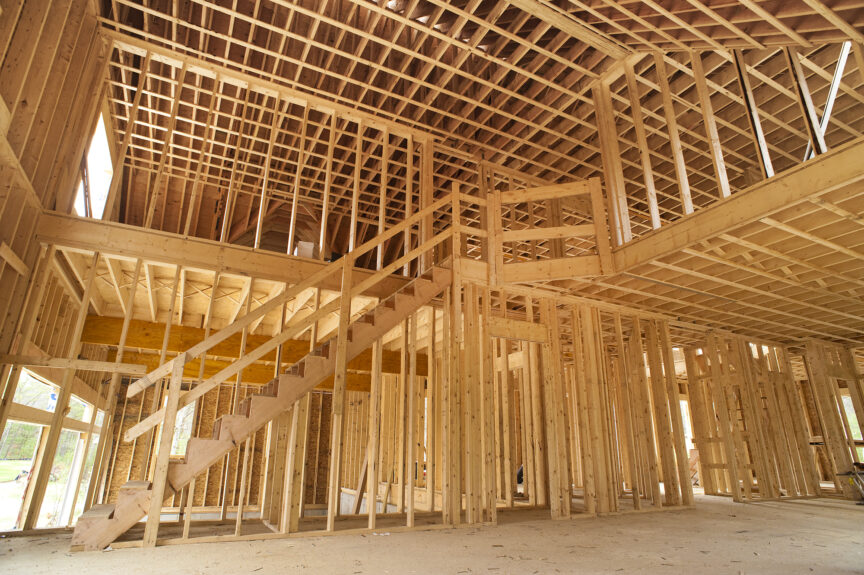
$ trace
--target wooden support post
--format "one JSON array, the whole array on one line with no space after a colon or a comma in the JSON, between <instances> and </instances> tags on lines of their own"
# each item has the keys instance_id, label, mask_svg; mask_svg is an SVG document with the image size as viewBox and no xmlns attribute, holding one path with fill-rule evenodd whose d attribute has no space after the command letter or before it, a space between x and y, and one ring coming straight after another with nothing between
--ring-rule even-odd
<instances>
[{"instance_id":1,"label":"wooden support post","mask_svg":"<svg viewBox=\"0 0 864 575\"><path fill-rule=\"evenodd\" d=\"M629 59L624 61L626 81L637 146L639 150L650 220L652 229L661 228L661 223L655 185L646 132L642 116L641 99L633 65Z\"/></svg>"},{"instance_id":2,"label":"wooden support post","mask_svg":"<svg viewBox=\"0 0 864 575\"><path fill-rule=\"evenodd\" d=\"M93 502L98 488L99 492L98 499L101 503L108 486L104 484L108 469L108 459L111 454L110 449L114 418L117 401L117 394L121 378L121 373L115 371L112 375L108 388L105 413L91 476L85 501L84 510L89 509ZM116 362L122 362L125 350L125 346L133 314L133 306L143 262L138 258L133 276L131 285L127 293L124 318L117 349Z\"/></svg>"},{"instance_id":3,"label":"wooden support post","mask_svg":"<svg viewBox=\"0 0 864 575\"><path fill-rule=\"evenodd\" d=\"M768 178L774 176L774 171L765 137L763 132L747 70L743 55L740 50L733 50L732 55L737 77L753 138L759 161L759 165L764 178Z\"/></svg>"},{"instance_id":4,"label":"wooden support post","mask_svg":"<svg viewBox=\"0 0 864 575\"><path fill-rule=\"evenodd\" d=\"M649 385L651 393L651 403L654 409L654 416L657 433L657 440L663 477L665 501L667 505L680 505L677 466L675 460L669 404L665 396L665 381L661 359L656 323L649 320L646 324L646 342L647 354L650 372Z\"/></svg>"},{"instance_id":5,"label":"wooden support post","mask_svg":"<svg viewBox=\"0 0 864 575\"><path fill-rule=\"evenodd\" d=\"M629 345L631 354L631 373L633 377L633 402L638 408L633 412L638 424L639 447L647 468L646 483L651 492L651 499L653 504L658 507L662 507L660 484L657 463L657 455L654 438L655 436L644 357L641 322L638 317L634 317Z\"/></svg>"},{"instance_id":6,"label":"wooden support post","mask_svg":"<svg viewBox=\"0 0 864 575\"><path fill-rule=\"evenodd\" d=\"M433 203L434 195L434 160L433 143L431 139L422 141L419 208L422 210ZM434 214L430 214L420 222L420 235L419 246L432 238L434 231ZM418 274L430 268L434 259L429 253L424 253L420 255ZM454 181L454 190L458 191L458 183ZM455 213L452 219L456 220Z\"/></svg>"},{"instance_id":7,"label":"wooden support post","mask_svg":"<svg viewBox=\"0 0 864 575\"><path fill-rule=\"evenodd\" d=\"M385 127L382 132L382 156L380 164L378 218L377 229L378 235L383 234L386 227L387 193L387 188L389 156L389 130ZM380 242L376 251L376 269L381 270L384 264L384 252L387 242Z\"/></svg>"},{"instance_id":8,"label":"wooden support post","mask_svg":"<svg viewBox=\"0 0 864 575\"><path fill-rule=\"evenodd\" d=\"M594 85L592 90L597 128L600 140L601 154L609 209L610 229L612 233L612 237L616 245L621 245L632 240L632 235L622 166L621 161L617 129L615 125L610 88L605 82L600 81Z\"/></svg>"},{"instance_id":9,"label":"wooden support post","mask_svg":"<svg viewBox=\"0 0 864 575\"><path fill-rule=\"evenodd\" d=\"M300 141L298 152L297 166L294 178L286 253L290 255L294 255L294 246L296 237L297 217L302 176L305 165L305 159L306 137L308 121L309 106L305 106L304 110L303 119L301 126ZM260 247L260 236L263 223L263 215L266 211L266 186L269 175L270 163L272 156L272 149L275 144L275 139L278 132L278 127L281 123L281 115L278 110L278 100L274 112L274 123L271 129L271 137L265 162L265 177L262 187L262 198L259 210L259 217L256 229L256 240L255 247ZM329 186L329 182L325 182L325 186Z\"/></svg>"},{"instance_id":10,"label":"wooden support post","mask_svg":"<svg viewBox=\"0 0 864 575\"><path fill-rule=\"evenodd\" d=\"M480 287L472 282L466 288L466 302L470 300L470 306L466 308L466 345L463 360L463 368L468 375L468 384L465 389L466 406L463 412L469 424L466 439L468 446L466 452L469 462L467 473L471 489L469 499L470 523L480 523L484 521L484 502L485 480L483 461L484 448L483 429L483 377L482 354L480 338Z\"/></svg>"},{"instance_id":11,"label":"wooden support post","mask_svg":"<svg viewBox=\"0 0 864 575\"><path fill-rule=\"evenodd\" d=\"M434 307L430 307L428 324L429 336L427 343L427 365L426 388L427 395L425 429L427 441L426 448L426 489L428 504L428 511L435 511L435 493L437 485L436 477L438 472L438 416L439 388L438 384L439 374L437 358L436 331L436 311Z\"/></svg>"},{"instance_id":12,"label":"wooden support post","mask_svg":"<svg viewBox=\"0 0 864 575\"><path fill-rule=\"evenodd\" d=\"M382 355L382 348L380 340L376 340L372 345L372 368L369 413L369 425L367 449L368 472L367 483L367 499L368 529L374 529L376 525L377 502L379 481L379 469L378 465L381 419ZM362 496L358 492L358 497Z\"/></svg>"},{"instance_id":13,"label":"wooden support post","mask_svg":"<svg viewBox=\"0 0 864 575\"><path fill-rule=\"evenodd\" d=\"M446 525L459 525L462 521L462 417L462 398L463 374L460 361L464 339L462 305L462 284L461 259L457 251L460 241L458 226L454 226L452 271L453 279L450 290L445 293L445 310L448 316L444 325L444 340L448 345L445 355L448 369L446 373L444 400L442 406L445 430L444 437L444 451L445 457L443 463L444 476L443 495L443 520ZM454 215L458 213L455 207L458 203L458 198L454 195Z\"/></svg>"},{"instance_id":14,"label":"wooden support post","mask_svg":"<svg viewBox=\"0 0 864 575\"><path fill-rule=\"evenodd\" d=\"M626 451L630 481L631 493L635 510L641 510L641 503L637 445L634 430L635 425L631 401L633 397L631 390L633 384L628 368L621 317L620 313L615 312L614 316L616 339L619 388L619 406L618 417L624 421L624 441L622 445ZM576 332L574 327L574 338Z\"/></svg>"},{"instance_id":15,"label":"wooden support post","mask_svg":"<svg viewBox=\"0 0 864 575\"><path fill-rule=\"evenodd\" d=\"M121 184L123 180L124 164L135 130L135 124L142 97L144 93L149 73L152 54L149 50L142 61L141 69L139 73L139 80L132 106L129 113L122 143L114 158L112 177L103 211L102 219L107 221L113 219L114 208Z\"/></svg>"},{"instance_id":16,"label":"wooden support post","mask_svg":"<svg viewBox=\"0 0 864 575\"><path fill-rule=\"evenodd\" d=\"M480 338L480 350L483 369L481 380L481 404L482 450L483 504L485 520L494 524L497 523L497 501L495 476L497 476L498 461L495 435L494 430L497 424L497 415L494 404L493 395L493 389L495 385L495 368L494 355L492 349L492 339L488 331L489 320L491 316L491 292L486 286L480 290L482 301L482 313L477 325L477 331Z\"/></svg>"},{"instance_id":17,"label":"wooden support post","mask_svg":"<svg viewBox=\"0 0 864 575\"><path fill-rule=\"evenodd\" d=\"M693 495L689 472L689 459L686 449L680 401L680 395L675 368L671 336L668 322L664 320L658 324L659 337L666 385L666 394L668 398L677 466L681 495L682 505L693 505Z\"/></svg>"},{"instance_id":18,"label":"wooden support post","mask_svg":"<svg viewBox=\"0 0 864 575\"><path fill-rule=\"evenodd\" d=\"M529 505L537 505L536 476L534 468L534 444L531 417L532 413L530 387L528 376L528 361L527 342L518 341L517 346L518 352L522 360L521 365L517 373L517 378L519 405L520 441L522 449L523 483L523 493L528 499Z\"/></svg>"},{"instance_id":19,"label":"wooden support post","mask_svg":"<svg viewBox=\"0 0 864 575\"><path fill-rule=\"evenodd\" d=\"M327 240L328 218L329 218L331 193L333 181L333 167L335 148L338 119L336 112L332 112L330 117L328 147L327 150L327 157L325 161L325 175L324 190L322 200L322 210L319 240L319 259L324 260L332 250Z\"/></svg>"},{"instance_id":20,"label":"wooden support post","mask_svg":"<svg viewBox=\"0 0 864 575\"><path fill-rule=\"evenodd\" d=\"M406 163L405 186L405 214L404 216L406 220L412 216L414 207L414 143L413 136L409 134L406 141ZM406 227L403 236L403 253L406 254L410 252L413 246L412 239L412 227ZM408 276L410 275L411 262L407 260L403 268L403 275ZM386 169L383 173L386 173Z\"/></svg>"},{"instance_id":21,"label":"wooden support post","mask_svg":"<svg viewBox=\"0 0 864 575\"><path fill-rule=\"evenodd\" d=\"M820 478L815 459L812 455L812 449L810 445L810 435L798 385L795 379L788 348L781 348L782 357L781 362L784 368L782 384L792 415L792 422L798 446L800 460L804 469L806 488L808 494L820 496L821 492ZM864 420L860 417L859 421Z\"/></svg>"},{"instance_id":22,"label":"wooden support post","mask_svg":"<svg viewBox=\"0 0 864 575\"><path fill-rule=\"evenodd\" d=\"M405 459L406 463L405 482L405 495L407 499L406 514L406 527L413 527L415 522L415 487L417 479L420 474L420 462L415 457L418 438L416 434L416 424L417 412L421 401L418 397L417 372L417 314L409 318L410 323L407 344L408 361L409 365L405 388L406 400L406 427L405 432L406 440Z\"/></svg>"},{"instance_id":23,"label":"wooden support post","mask_svg":"<svg viewBox=\"0 0 864 575\"><path fill-rule=\"evenodd\" d=\"M731 421L727 395L727 387L720 362L719 337L713 333L708 335L708 344L706 348L708 360L710 365L711 385L715 409L719 417L720 430L726 456L727 473L733 499L740 502L743 496L739 470L738 455L736 451L732 425L736 422Z\"/></svg>"},{"instance_id":24,"label":"wooden support post","mask_svg":"<svg viewBox=\"0 0 864 575\"><path fill-rule=\"evenodd\" d=\"M547 447L543 424L543 411L545 406L542 394L541 384L539 343L527 342L527 391L530 396L530 434L533 440L532 448L534 457L533 466L536 495L536 505L543 506L547 504L548 485L547 474ZM534 318L534 310L533 303L530 297L525 297L526 317L532 322Z\"/></svg>"},{"instance_id":25,"label":"wooden support post","mask_svg":"<svg viewBox=\"0 0 864 575\"><path fill-rule=\"evenodd\" d=\"M784 55L794 91L797 99L812 150L818 155L828 152L823 132L820 125L808 86L805 73L802 68L799 54L795 48L787 46L783 48Z\"/></svg>"},{"instance_id":26,"label":"wooden support post","mask_svg":"<svg viewBox=\"0 0 864 575\"><path fill-rule=\"evenodd\" d=\"M547 341L542 344L544 412L545 416L547 444L547 461L549 473L549 501L552 518L569 518L571 511L571 488L569 476L565 405L562 380L560 337L557 309L554 301L546 299L541 302L541 322L547 327Z\"/></svg>"},{"instance_id":27,"label":"wooden support post","mask_svg":"<svg viewBox=\"0 0 864 575\"><path fill-rule=\"evenodd\" d=\"M583 475L583 498L586 514L593 515L597 513L597 491L595 477L595 455L593 447L589 417L588 364L586 347L588 343L584 341L583 315L581 309L575 306L571 310L573 333L573 343L575 367L575 380L579 415L578 419Z\"/></svg>"},{"instance_id":28,"label":"wooden support post","mask_svg":"<svg viewBox=\"0 0 864 575\"><path fill-rule=\"evenodd\" d=\"M683 216L692 213L694 209L682 146L678 129L677 116L674 106L674 101L669 83L665 62L665 55L660 52L654 52L654 60L657 79L663 102L663 108L669 139L673 162L676 171Z\"/></svg>"},{"instance_id":29,"label":"wooden support post","mask_svg":"<svg viewBox=\"0 0 864 575\"><path fill-rule=\"evenodd\" d=\"M181 391L183 372L186 361L185 353L181 353L175 359L167 395L165 416L163 420L157 452L155 469L151 489L151 496L149 510L142 543L143 547L154 547L156 544L161 516L162 504L165 498L167 483L167 476L171 447L173 440L178 404Z\"/></svg>"},{"instance_id":30,"label":"wooden support post","mask_svg":"<svg viewBox=\"0 0 864 575\"><path fill-rule=\"evenodd\" d=\"M400 357L400 368L397 381L395 419L395 466L395 481L399 486L396 504L398 513L405 512L406 472L406 460L407 460L405 435L406 431L406 406L408 391L407 381L409 366L408 350L409 328L409 319L405 318L401 324Z\"/></svg>"},{"instance_id":31,"label":"wooden support post","mask_svg":"<svg viewBox=\"0 0 864 575\"><path fill-rule=\"evenodd\" d=\"M175 270L175 274L173 280L167 319L160 353L160 365L165 364L167 359L168 344L170 340L171 329L174 322L174 312L177 300L177 295L181 281L181 275L182 267L178 265ZM142 465L140 479L145 480L152 477L156 462L153 456L155 428L150 428L142 440L145 451L144 465ZM154 385L150 410L151 415L160 409L164 384L161 380ZM144 398L142 394L141 404L143 409Z\"/></svg>"},{"instance_id":32,"label":"wooden support post","mask_svg":"<svg viewBox=\"0 0 864 575\"><path fill-rule=\"evenodd\" d=\"M355 144L355 159L353 185L351 199L351 204L348 251L352 252L357 244L357 222L359 207L359 200L361 180L363 165L363 139L364 127L361 119L357 119L357 134Z\"/></svg>"},{"instance_id":33,"label":"wooden support post","mask_svg":"<svg viewBox=\"0 0 864 575\"><path fill-rule=\"evenodd\" d=\"M710 468L705 464L713 460L713 446L710 440L710 434L704 399L701 387L703 383L699 376L699 369L695 357L695 350L691 348L685 348L684 353L687 376L687 391L693 441L699 454L698 473L700 483L706 495L716 494L717 490L714 480L716 470Z\"/></svg>"},{"instance_id":34,"label":"wooden support post","mask_svg":"<svg viewBox=\"0 0 864 575\"><path fill-rule=\"evenodd\" d=\"M241 474L237 508L235 522L235 537L240 536L241 534L243 514L247 495L247 485L249 472L250 456L250 451L253 445L252 441L255 434L247 437L244 443L243 451L242 468Z\"/></svg>"},{"instance_id":35,"label":"wooden support post","mask_svg":"<svg viewBox=\"0 0 864 575\"><path fill-rule=\"evenodd\" d=\"M328 488L327 531L335 531L335 520L338 514L341 496L341 464L343 445L343 426L345 402L347 358L347 347L349 336L351 313L351 300L353 281L353 257L346 255L343 259L342 288L335 362L333 398L332 402L330 462Z\"/></svg>"},{"instance_id":36,"label":"wooden support post","mask_svg":"<svg viewBox=\"0 0 864 575\"><path fill-rule=\"evenodd\" d=\"M295 403L292 411L286 463L284 494L279 528L282 533L291 533L299 531L299 521L303 515L302 511L304 498L305 482L305 466L307 455L310 410L312 398L312 393L307 393Z\"/></svg>"},{"instance_id":37,"label":"wooden support post","mask_svg":"<svg viewBox=\"0 0 864 575\"><path fill-rule=\"evenodd\" d=\"M508 508L514 507L515 475L513 461L514 439L513 429L515 422L513 415L514 399L514 392L509 365L509 348L507 340L499 339L501 354L500 386L503 452L503 486L505 503Z\"/></svg>"},{"instance_id":38,"label":"wooden support post","mask_svg":"<svg viewBox=\"0 0 864 575\"><path fill-rule=\"evenodd\" d=\"M143 227L148 228L152 228L157 201L160 195L161 183L163 173L173 146L173 139L185 77L187 70L187 64L185 61L178 74L176 90L173 99L171 113L168 123L164 143L163 141L159 165L158 165L152 190L148 192L146 199L146 214Z\"/></svg>"},{"instance_id":39,"label":"wooden support post","mask_svg":"<svg viewBox=\"0 0 864 575\"><path fill-rule=\"evenodd\" d=\"M706 133L707 143L715 173L720 199L725 198L731 195L730 187L715 117L702 61L701 54L694 50L691 54L691 64L694 78L694 82L698 96Z\"/></svg>"}]
</instances>

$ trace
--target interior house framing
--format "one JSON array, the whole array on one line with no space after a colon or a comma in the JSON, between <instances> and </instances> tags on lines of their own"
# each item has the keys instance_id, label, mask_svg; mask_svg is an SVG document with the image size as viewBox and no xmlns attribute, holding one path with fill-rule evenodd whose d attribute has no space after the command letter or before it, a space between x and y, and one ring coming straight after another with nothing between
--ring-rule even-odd
<instances>
[{"instance_id":1,"label":"interior house framing","mask_svg":"<svg viewBox=\"0 0 864 575\"><path fill-rule=\"evenodd\" d=\"M744 502L822 497L861 498L852 476L864 453L864 101L864 4L858 0L379 0L3 0L0 4L0 424L9 443L14 424L33 433L33 445L5 529L74 528L73 549L94 549L481 524L535 512L556 518L677 509L694 505L694 489ZM101 191L93 151L103 139L108 170ZM43 389L53 398L39 405L24 391Z\"/></svg>"}]
</instances>

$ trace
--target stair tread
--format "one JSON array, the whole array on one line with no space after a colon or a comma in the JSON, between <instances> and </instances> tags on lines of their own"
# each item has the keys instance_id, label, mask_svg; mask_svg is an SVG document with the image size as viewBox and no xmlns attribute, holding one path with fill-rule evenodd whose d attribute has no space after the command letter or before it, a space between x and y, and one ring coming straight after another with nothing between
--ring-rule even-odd
<instances>
[{"instance_id":1,"label":"stair tread","mask_svg":"<svg viewBox=\"0 0 864 575\"><path fill-rule=\"evenodd\" d=\"M115 504L96 504L82 514L81 518L95 518L109 519L115 510Z\"/></svg>"},{"instance_id":2,"label":"stair tread","mask_svg":"<svg viewBox=\"0 0 864 575\"><path fill-rule=\"evenodd\" d=\"M151 483L148 481L138 480L136 481L129 481L122 485L120 489L137 490L142 490L150 489Z\"/></svg>"}]
</instances>

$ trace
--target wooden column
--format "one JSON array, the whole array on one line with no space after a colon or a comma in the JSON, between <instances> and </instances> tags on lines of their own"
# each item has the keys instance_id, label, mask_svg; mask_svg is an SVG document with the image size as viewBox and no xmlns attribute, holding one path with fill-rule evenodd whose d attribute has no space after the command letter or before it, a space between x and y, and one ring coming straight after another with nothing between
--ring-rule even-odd
<instances>
[{"instance_id":1,"label":"wooden column","mask_svg":"<svg viewBox=\"0 0 864 575\"><path fill-rule=\"evenodd\" d=\"M596 121L600 143L607 198L609 207L612 236L617 246L632 240L632 234L629 217L623 171L611 97L609 86L601 81L595 84L592 89Z\"/></svg>"},{"instance_id":2,"label":"wooden column","mask_svg":"<svg viewBox=\"0 0 864 575\"><path fill-rule=\"evenodd\" d=\"M357 222L359 206L359 200L362 170L363 166L363 139L364 127L361 120L357 119L357 134L355 144L355 160L353 184L351 199L350 221L348 251L353 251L357 242Z\"/></svg>"},{"instance_id":3,"label":"wooden column","mask_svg":"<svg viewBox=\"0 0 864 575\"><path fill-rule=\"evenodd\" d=\"M107 486L103 486L107 471L110 453L111 437L117 400L117 393L121 378L121 374L115 371L112 375L108 388L106 399L106 406L99 441L86 497L84 508L89 509L93 502L98 489L100 490L99 499L101 501ZM125 349L125 345L133 313L134 301L143 261L139 259L136 263L131 285L127 293L124 318L117 349L116 362L122 362Z\"/></svg>"},{"instance_id":4,"label":"wooden column","mask_svg":"<svg viewBox=\"0 0 864 575\"><path fill-rule=\"evenodd\" d=\"M408 371L405 386L406 406L405 429L405 469L403 490L407 499L406 510L406 524L409 528L414 526L415 518L415 486L416 482L415 469L419 476L419 466L420 462L415 460L417 438L415 426L419 402L417 396L417 356L416 352L417 344L417 314L410 316L407 344L408 364Z\"/></svg>"},{"instance_id":5,"label":"wooden column","mask_svg":"<svg viewBox=\"0 0 864 575\"><path fill-rule=\"evenodd\" d=\"M669 404L665 395L665 386L656 323L649 320L646 324L646 344L650 373L650 379L651 403L653 407L657 433L657 439L663 476L665 503L669 505L680 505L679 492L679 484L672 432Z\"/></svg>"},{"instance_id":6,"label":"wooden column","mask_svg":"<svg viewBox=\"0 0 864 575\"><path fill-rule=\"evenodd\" d=\"M768 178L774 176L774 171L765 137L762 128L749 77L743 55L740 50L733 50L732 53L734 65L748 120L751 130L761 170L764 178Z\"/></svg>"},{"instance_id":7,"label":"wooden column","mask_svg":"<svg viewBox=\"0 0 864 575\"><path fill-rule=\"evenodd\" d=\"M303 119L301 125L300 141L299 145L297 163L293 185L288 237L286 251L288 255L293 255L296 236L297 216L302 176L305 165L306 136L308 123L309 105L304 108ZM273 148L281 121L281 114L278 110L278 101L274 111L274 123L271 127L271 134L265 164L264 181L262 185L262 197L256 231L254 248L260 247L260 241L263 222L263 216L266 212L267 185L268 181ZM329 186L329 182L325 182L325 186Z\"/></svg>"},{"instance_id":8,"label":"wooden column","mask_svg":"<svg viewBox=\"0 0 864 575\"><path fill-rule=\"evenodd\" d=\"M335 530L335 520L338 514L341 496L341 488L340 484L343 441L343 429L347 368L347 347L349 336L351 313L351 297L353 282L353 257L347 255L343 258L342 287L335 364L331 425L331 438L330 461L328 489L327 530L331 531Z\"/></svg>"},{"instance_id":9,"label":"wooden column","mask_svg":"<svg viewBox=\"0 0 864 575\"><path fill-rule=\"evenodd\" d=\"M676 456L682 503L686 505L693 505L692 485L690 480L689 467L689 457L686 450L686 443L684 435L680 399L680 394L675 367L671 336L668 322L664 320L658 323L658 327L666 386L666 393L668 400L673 432L674 448Z\"/></svg>"},{"instance_id":10,"label":"wooden column","mask_svg":"<svg viewBox=\"0 0 864 575\"><path fill-rule=\"evenodd\" d=\"M694 82L698 96L706 133L707 142L715 173L720 199L730 196L731 192L720 140L712 104L700 53L694 50L691 54L691 64L694 78Z\"/></svg>"},{"instance_id":11,"label":"wooden column","mask_svg":"<svg viewBox=\"0 0 864 575\"><path fill-rule=\"evenodd\" d=\"M810 143L812 149L817 156L827 152L827 148L823 133L820 127L820 122L815 109L805 75L800 62L800 56L795 48L787 46L783 48L784 55L794 91L796 96Z\"/></svg>"},{"instance_id":12,"label":"wooden column","mask_svg":"<svg viewBox=\"0 0 864 575\"><path fill-rule=\"evenodd\" d=\"M527 391L530 396L530 434L533 440L532 448L534 457L533 466L536 495L536 504L542 506L547 504L548 484L547 465L546 461L547 453L547 443L543 427L543 412L545 405L541 387L540 356L539 344L534 342L527 342ZM533 302L530 297L525 297L526 314L531 322L534 318Z\"/></svg>"},{"instance_id":13,"label":"wooden column","mask_svg":"<svg viewBox=\"0 0 864 575\"><path fill-rule=\"evenodd\" d=\"M708 337L708 344L706 348L708 360L710 364L711 384L712 395L720 426L720 438L723 442L726 458L728 480L730 484L732 497L736 501L741 501L743 497L738 462L732 428L733 423L730 419L730 415L727 396L727 391L720 362L719 341L718 335L711 333Z\"/></svg>"},{"instance_id":14,"label":"wooden column","mask_svg":"<svg viewBox=\"0 0 864 575\"><path fill-rule=\"evenodd\" d=\"M496 469L499 467L496 447L495 428L497 421L497 415L494 403L495 367L492 349L492 340L487 328L491 314L491 293L487 286L479 290L482 298L482 313L477 325L477 331L480 338L480 353L483 368L480 381L481 385L481 406L482 472L483 480L482 501L486 522L497 523Z\"/></svg>"},{"instance_id":15,"label":"wooden column","mask_svg":"<svg viewBox=\"0 0 864 575\"><path fill-rule=\"evenodd\" d=\"M691 193L683 152L674 105L674 101L669 83L664 54L655 51L654 56L656 75L663 102L663 108L670 145L672 160L675 168L682 208L683 216L692 213L694 208Z\"/></svg>"},{"instance_id":16,"label":"wooden column","mask_svg":"<svg viewBox=\"0 0 864 575\"><path fill-rule=\"evenodd\" d=\"M157 168L153 188L149 192L146 199L146 214L143 227L152 228L156 204L160 194L162 175L172 148L174 131L176 124L184 81L187 70L187 65L185 61L178 74L176 90L173 98L171 115L168 121L165 138L162 148L159 164Z\"/></svg>"},{"instance_id":17,"label":"wooden column","mask_svg":"<svg viewBox=\"0 0 864 575\"><path fill-rule=\"evenodd\" d=\"M325 172L325 180L322 201L322 211L319 240L319 259L324 260L332 250L327 240L327 232L329 216L331 194L333 179L333 167L336 137L338 117L334 111L330 116L329 134Z\"/></svg>"},{"instance_id":18,"label":"wooden column","mask_svg":"<svg viewBox=\"0 0 864 575\"><path fill-rule=\"evenodd\" d=\"M369 427L367 449L368 472L366 501L368 517L368 529L374 529L376 525L377 499L379 480L379 469L378 464L381 418L382 353L382 348L380 340L376 340L372 345L372 365L369 416ZM358 497L363 496L358 493Z\"/></svg>"},{"instance_id":19,"label":"wooden column","mask_svg":"<svg viewBox=\"0 0 864 575\"><path fill-rule=\"evenodd\" d=\"M638 455L632 402L632 376L629 371L624 340L622 322L620 313L615 313L614 318L615 323L619 388L619 406L618 417L624 421L624 439L622 446L627 454L627 459L631 493L635 510L641 510L640 483L640 476L638 462ZM574 338L577 330L574 325Z\"/></svg>"},{"instance_id":20,"label":"wooden column","mask_svg":"<svg viewBox=\"0 0 864 575\"><path fill-rule=\"evenodd\" d=\"M552 518L569 518L571 510L571 492L568 462L567 435L565 419L565 404L563 392L561 360L562 355L557 310L554 301L546 299L541 301L541 322L547 327L547 341L542 344L544 412L546 425L548 474L549 480L549 501Z\"/></svg>"},{"instance_id":21,"label":"wooden column","mask_svg":"<svg viewBox=\"0 0 864 575\"><path fill-rule=\"evenodd\" d=\"M139 75L139 80L132 106L130 110L124 133L123 139L119 149L114 158L112 177L105 203L102 219L107 221L113 219L114 208L123 178L124 171L124 164L135 130L135 123L143 94L149 74L152 52L148 51L143 61Z\"/></svg>"},{"instance_id":22,"label":"wooden column","mask_svg":"<svg viewBox=\"0 0 864 575\"><path fill-rule=\"evenodd\" d=\"M312 396L311 392L306 394L295 403L292 409L284 480L285 480L279 529L284 533L290 533L299 531L299 521L302 516L302 511L305 486L305 471L309 426L309 419Z\"/></svg>"},{"instance_id":23,"label":"wooden column","mask_svg":"<svg viewBox=\"0 0 864 575\"><path fill-rule=\"evenodd\" d=\"M637 146L639 150L650 220L653 229L661 228L661 223L655 185L646 132L642 116L641 99L633 65L629 59L624 61L627 86Z\"/></svg>"},{"instance_id":24,"label":"wooden column","mask_svg":"<svg viewBox=\"0 0 864 575\"><path fill-rule=\"evenodd\" d=\"M575 384L577 396L578 414L578 422L581 452L581 463L583 471L583 499L586 513L593 515L597 513L597 490L595 476L595 456L592 439L592 435L589 417L588 364L586 346L584 339L583 316L580 308L575 306L571 310L573 330L573 340L575 368Z\"/></svg>"},{"instance_id":25,"label":"wooden column","mask_svg":"<svg viewBox=\"0 0 864 575\"><path fill-rule=\"evenodd\" d=\"M166 495L168 467L175 426L186 358L185 352L175 357L165 407L165 413L162 424L151 491L150 505L142 543L143 547L154 547L156 543L161 516L162 504Z\"/></svg>"},{"instance_id":26,"label":"wooden column","mask_svg":"<svg viewBox=\"0 0 864 575\"><path fill-rule=\"evenodd\" d=\"M426 490L428 501L428 511L435 511L435 493L437 485L436 477L438 472L438 438L439 388L438 384L439 372L437 360L436 329L436 309L430 306L428 327L429 331L429 337L427 345L427 366L426 389L427 393L426 418L426 436L427 440L426 451Z\"/></svg>"}]
</instances>

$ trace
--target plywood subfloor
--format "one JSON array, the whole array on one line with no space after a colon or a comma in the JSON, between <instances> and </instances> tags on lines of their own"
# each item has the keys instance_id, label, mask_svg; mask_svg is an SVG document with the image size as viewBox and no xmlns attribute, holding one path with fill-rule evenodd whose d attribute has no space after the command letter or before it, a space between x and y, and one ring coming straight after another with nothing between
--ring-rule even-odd
<instances>
[{"instance_id":1,"label":"plywood subfloor","mask_svg":"<svg viewBox=\"0 0 864 575\"><path fill-rule=\"evenodd\" d=\"M260 573L337 573L341 574L476 573L714 573L860 573L864 563L864 531L860 529L864 508L847 501L822 499L780 503L736 504L725 498L698 496L696 509L655 513L625 514L590 520L555 521L541 520L504 524L500 526L372 535L352 535L281 540L159 547L155 549L128 549L97 553L68 553L69 535L10 538L0 542L0 563L5 573L49 574L110 573L128 572L130 565L146 566L148 574L175 573L218 574Z\"/></svg>"}]
</instances>

